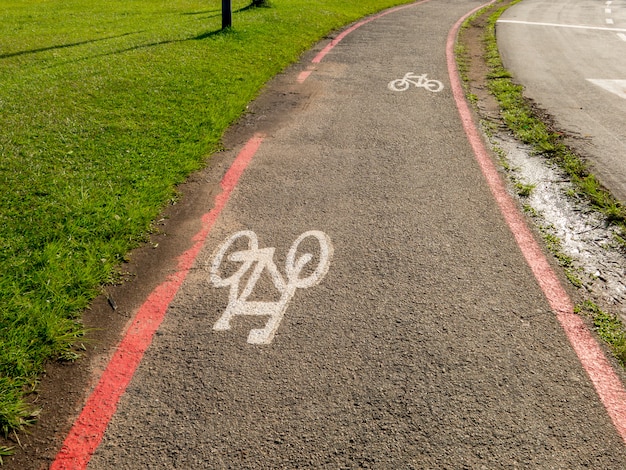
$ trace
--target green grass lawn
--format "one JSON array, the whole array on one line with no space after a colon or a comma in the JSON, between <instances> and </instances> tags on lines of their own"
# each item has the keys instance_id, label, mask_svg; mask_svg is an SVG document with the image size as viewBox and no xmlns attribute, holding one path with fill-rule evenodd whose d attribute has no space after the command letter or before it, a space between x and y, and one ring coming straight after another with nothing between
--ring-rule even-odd
<instances>
[{"instance_id":1,"label":"green grass lawn","mask_svg":"<svg viewBox=\"0 0 626 470\"><path fill-rule=\"evenodd\" d=\"M408 0L271 0L268 7L250 8L250 1L233 0L233 30L221 32L221 0L0 0L0 428L5 435L29 422L34 412L23 399L34 388L47 360L74 359L73 345L81 341L81 313L99 292L99 286L113 281L115 268L129 250L143 241L152 221L175 194L175 186L201 166L218 147L222 133L243 111L265 83L325 34L363 16Z\"/></svg>"}]
</instances>

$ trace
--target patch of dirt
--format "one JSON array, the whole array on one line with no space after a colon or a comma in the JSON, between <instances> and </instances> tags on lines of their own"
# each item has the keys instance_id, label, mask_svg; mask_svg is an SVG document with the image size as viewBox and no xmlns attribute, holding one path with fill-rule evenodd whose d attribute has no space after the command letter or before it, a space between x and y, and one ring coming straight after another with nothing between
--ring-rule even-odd
<instances>
[{"instance_id":1,"label":"patch of dirt","mask_svg":"<svg viewBox=\"0 0 626 470\"><path fill-rule=\"evenodd\" d=\"M545 158L539 156L528 146L516 141L500 117L499 105L487 89L486 80L489 69L483 58L484 51L483 36L489 14L477 18L459 37L468 55L468 92L476 96L476 111L480 118L490 124L490 133L490 144L503 154L510 168L508 176L512 196L518 198L521 206L531 207L534 215L530 223L538 230L538 236L549 234L561 240L561 253L572 260L568 270L582 285L578 292L583 298L592 300L604 310L619 315L626 323L626 254L624 248L617 243L615 237L619 230L607 222L605 217L597 212L581 197L575 197L576 191L565 173ZM584 159L588 139L557 128L554 117L529 100L534 113L550 130L563 136L564 142L569 148ZM514 181L534 188L529 196L519 198L512 186ZM498 4L504 5L511 1Z\"/></svg>"},{"instance_id":2,"label":"patch of dirt","mask_svg":"<svg viewBox=\"0 0 626 470\"><path fill-rule=\"evenodd\" d=\"M214 179L227 158L227 154L218 154L212 160L211 168L192 176L186 184L180 186L180 201L168 207L155 225L157 232L150 237L150 242L130 254L128 263L120 266L125 281L118 285L103 287L103 294L97 298L83 315L83 322L89 332L85 341L85 350L76 362L50 362L36 391L29 398L34 407L41 411L38 422L19 435L19 440L13 434L7 439L0 440L0 446L14 447L15 455L3 458L4 464L1 468L20 470L48 468L83 404L85 397L92 390L133 314L153 289L175 270L177 257L190 247L191 236L197 232L198 208L200 198L211 201L220 188L216 182L206 184Z\"/></svg>"},{"instance_id":3,"label":"patch of dirt","mask_svg":"<svg viewBox=\"0 0 626 470\"><path fill-rule=\"evenodd\" d=\"M476 18L471 24L460 32L458 40L464 47L468 60L467 76L468 80L466 93L472 94L477 97L476 105L478 113L482 119L486 119L499 125L501 124L500 111L499 105L493 95L489 92L486 80L489 69L484 59L484 32L488 22L488 15L483 15Z\"/></svg>"},{"instance_id":4,"label":"patch of dirt","mask_svg":"<svg viewBox=\"0 0 626 470\"><path fill-rule=\"evenodd\" d=\"M228 130L222 140L224 150L211 155L204 169L190 176L188 180L177 188L179 198L165 209L159 220L154 224L155 232L146 244L130 253L128 262L119 268L125 281L117 285L103 287L103 292L83 314L83 322L89 333L80 359L75 362L50 362L35 392L28 399L40 413L37 423L16 435L11 433L7 440L0 435L0 446L14 447L14 455L3 458L2 470L41 470L49 468L73 423L80 412L86 398L93 389L128 325L129 321L151 292L177 270L177 258L192 246L192 237L200 230L202 216L211 210L216 195L221 192L220 181L236 156L234 149L239 149L256 133L270 135L290 116L290 111L305 108L319 92L314 85L310 83L296 86L296 77L319 50L314 49L306 53L301 61L270 81L257 99L248 106L248 112Z\"/></svg>"},{"instance_id":5,"label":"patch of dirt","mask_svg":"<svg viewBox=\"0 0 626 470\"><path fill-rule=\"evenodd\" d=\"M258 99L249 106L248 112L223 138L225 150L214 155L205 169L191 176L187 182L179 187L179 200L167 208L156 225L157 231L146 245L134 251L129 257L130 261L122 267L126 281L120 285L104 287L104 292L84 315L85 326L91 331L82 358L74 363L49 363L37 391L30 396L33 406L41 410L39 421L17 437L0 438L0 446L10 446L16 449L15 455L4 458L3 470L41 470L49 467L80 410L85 398L93 388L132 316L153 289L164 281L168 275L176 270L176 260L191 244L192 237L197 233L201 216L210 210L216 194L220 192L219 182L236 155L230 148L239 148L255 133L271 134L289 114L290 110L306 107L318 92L311 84L295 87L295 78L303 66L297 65L280 75L268 85ZM469 91L477 97L477 106L480 117L493 123L502 130L504 138L509 138L501 121L498 104L488 91L485 79L488 69L483 59L483 29L487 20L484 15L463 32L462 39L470 58L468 74L470 80ZM311 61L303 60L303 65Z\"/></svg>"}]
</instances>

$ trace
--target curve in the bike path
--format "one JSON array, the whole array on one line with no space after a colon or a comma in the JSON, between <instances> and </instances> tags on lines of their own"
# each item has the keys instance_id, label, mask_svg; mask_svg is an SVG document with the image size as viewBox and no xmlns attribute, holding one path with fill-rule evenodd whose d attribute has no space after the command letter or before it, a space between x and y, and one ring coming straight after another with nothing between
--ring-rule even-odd
<instances>
[{"instance_id":1,"label":"curve in the bike path","mask_svg":"<svg viewBox=\"0 0 626 470\"><path fill-rule=\"evenodd\" d=\"M519 265L519 257L498 251L512 248L511 241L496 227L499 222L465 156L471 153L458 139L462 129L448 111L450 97L389 95L363 107L341 99L341 116L324 111L343 94L367 87L371 96L381 92L368 84L385 77L383 67L371 67L396 53L395 70L415 56L442 77L447 61L428 51L442 44L434 39L412 47L422 36L412 31L412 21L433 38L445 37L450 23L469 8L458 2L434 2L422 11L370 28L318 70L321 103L306 120L272 137L248 181L217 220L235 186L226 184L193 249L181 259L181 270L141 308L159 312L144 319L151 327L141 327L139 315L118 351L119 369L107 370L98 387L110 390L91 398L52 468L84 468L169 306L170 319L130 394L122 399L121 408L93 462L93 468L146 468L274 468L281 466L368 465L378 468L427 467L444 462L455 464L530 462L566 463L572 468L586 463L625 463L621 440L594 401L591 387L577 370L562 341ZM326 295L311 294L315 302L289 306L290 316L303 333L283 324L283 342L261 350L246 347L240 333L215 336L205 312L222 312L225 305L205 297L217 295L190 266L206 237L213 248L237 229L257 224L260 232L287 247L286 233L305 232L313 222L326 227L344 255L320 286ZM335 331L312 324L306 311L336 311ZM608 365L599 369L599 377L613 377L611 401L624 397L622 385ZM516 233L532 239L505 200L503 214ZM542 267L535 274L541 285L545 277L559 283L541 256ZM261 143L259 136L242 153L248 162ZM584 365L585 343L574 338L572 342ZM497 238L491 253L475 237ZM508 324L516 319L537 334L531 335ZM277 178L269 189L258 184L270 174ZM463 122L475 133L468 111L461 111ZM359 128L341 126L348 119L363 120ZM394 43L394 36L408 36L404 48ZM244 168L235 164L237 175L226 179L235 184ZM487 180L498 179L495 170L484 170ZM373 317L358 315L358 307L374 312ZM585 418L584 437L574 423ZM553 283L543 290L552 303ZM439 154L448 158L446 165L431 156ZM204 404L209 410L195 407L194 396ZM178 366L159 370L168 360ZM199 263L212 264L208 252ZM505 315L506 321L491 319L489 315ZM356 247L348 246L352 229ZM353 253L356 265L344 262ZM378 112L390 122L373 119ZM337 183L332 174L349 178ZM123 356L135 356L130 367ZM620 414L610 416L620 427ZM285 187L302 194L285 194ZM421 118L423 127L409 122ZM337 396L337 386L348 392ZM315 418L323 414L330 424ZM419 241L409 236L417 230ZM172 385L179 378L183 388Z\"/></svg>"},{"instance_id":2,"label":"curve in the bike path","mask_svg":"<svg viewBox=\"0 0 626 470\"><path fill-rule=\"evenodd\" d=\"M506 189L473 121L464 93L460 78L455 66L454 54L455 34L464 19L460 19L448 37L447 48L448 67L451 75L451 84L463 125L477 160L498 205L537 281L557 317L581 363L593 383L600 398L622 439L626 444L626 391L621 381L606 358L601 348L589 331L580 316L575 314L573 304L534 238L515 204Z\"/></svg>"}]
</instances>

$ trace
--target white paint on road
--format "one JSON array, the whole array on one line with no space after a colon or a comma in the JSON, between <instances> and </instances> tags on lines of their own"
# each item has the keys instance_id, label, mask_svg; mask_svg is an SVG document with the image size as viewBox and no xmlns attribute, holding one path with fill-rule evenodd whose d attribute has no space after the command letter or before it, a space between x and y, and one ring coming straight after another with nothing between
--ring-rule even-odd
<instances>
[{"instance_id":1,"label":"white paint on road","mask_svg":"<svg viewBox=\"0 0 626 470\"><path fill-rule=\"evenodd\" d=\"M590 82L604 89L621 97L622 98L626 99L626 80L617 80L595 79L586 79Z\"/></svg>"},{"instance_id":2,"label":"white paint on road","mask_svg":"<svg viewBox=\"0 0 626 470\"><path fill-rule=\"evenodd\" d=\"M309 231L302 234L292 245L287 255L285 267L287 282L281 275L273 260L275 248L259 249L258 238L253 231L240 231L228 238L218 249L214 255L210 274L211 280L216 287L230 287L229 302L227 308L214 326L213 330L230 330L230 319L237 315L270 316L264 328L250 330L247 342L253 344L267 344L271 343L288 305L297 288L307 288L318 284L327 272L333 252L333 248L329 236L320 231ZM275 287L281 295L279 301L248 301L261 275L266 269ZM313 258L314 254L306 253L296 259L296 254L300 244L307 238L315 238L319 245L319 264L308 276L300 278L301 273ZM247 239L247 249L233 252L227 257L228 261L241 264L238 270L225 279L220 276L220 269L227 252L239 239ZM252 272L247 279L245 286L240 293L240 282L254 264L256 264Z\"/></svg>"},{"instance_id":3,"label":"white paint on road","mask_svg":"<svg viewBox=\"0 0 626 470\"><path fill-rule=\"evenodd\" d=\"M592 26L580 25L572 25L553 23L533 22L513 20L501 20L503 19L497 21L497 23L520 24L524 25L541 26L559 27L568 28L590 30L610 31L617 32L626 32L626 29L622 28L613 28Z\"/></svg>"},{"instance_id":4,"label":"white paint on road","mask_svg":"<svg viewBox=\"0 0 626 470\"><path fill-rule=\"evenodd\" d=\"M626 34L622 33L617 33L617 35L621 40L626 42Z\"/></svg>"},{"instance_id":5,"label":"white paint on road","mask_svg":"<svg viewBox=\"0 0 626 470\"><path fill-rule=\"evenodd\" d=\"M393 80L388 83L388 88L393 91L406 91L412 84L417 88L424 88L432 92L438 92L442 90L444 86L443 83L437 80L428 79L426 74L417 75L411 72L407 72L403 78Z\"/></svg>"},{"instance_id":6,"label":"white paint on road","mask_svg":"<svg viewBox=\"0 0 626 470\"><path fill-rule=\"evenodd\" d=\"M606 5L605 10L604 9L606 15L610 17L606 18L605 20L606 24L611 25L615 24L614 23L614 21L610 16L612 14L612 10L610 7L611 3L612 2L608 1L604 4Z\"/></svg>"}]
</instances>

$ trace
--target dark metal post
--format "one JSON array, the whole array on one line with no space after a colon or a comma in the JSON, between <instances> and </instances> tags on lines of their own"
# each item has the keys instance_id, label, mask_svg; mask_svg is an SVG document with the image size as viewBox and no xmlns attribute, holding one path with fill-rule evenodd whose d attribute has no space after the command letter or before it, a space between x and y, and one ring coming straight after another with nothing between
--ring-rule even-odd
<instances>
[{"instance_id":1,"label":"dark metal post","mask_svg":"<svg viewBox=\"0 0 626 470\"><path fill-rule=\"evenodd\" d=\"M232 11L231 0L222 0L222 29L228 28L232 26Z\"/></svg>"}]
</instances>

